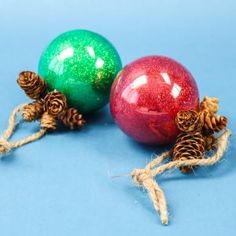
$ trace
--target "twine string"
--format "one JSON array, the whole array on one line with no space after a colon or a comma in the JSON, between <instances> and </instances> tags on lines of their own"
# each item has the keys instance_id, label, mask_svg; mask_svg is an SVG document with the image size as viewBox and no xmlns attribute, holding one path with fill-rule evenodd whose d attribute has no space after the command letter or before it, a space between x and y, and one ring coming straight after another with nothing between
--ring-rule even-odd
<instances>
[{"instance_id":1,"label":"twine string","mask_svg":"<svg viewBox=\"0 0 236 236\"><path fill-rule=\"evenodd\" d=\"M2 139L8 140L12 135L16 126L16 121L18 113L20 113L23 109L26 104L22 104L14 108L14 110L12 112L11 116L9 118L8 124L8 128L3 132Z\"/></svg>"},{"instance_id":2,"label":"twine string","mask_svg":"<svg viewBox=\"0 0 236 236\"><path fill-rule=\"evenodd\" d=\"M9 140L14 133L17 123L17 117L19 113L21 113L25 105L26 104L23 104L18 106L13 110L8 122L8 126L6 130L5 130L0 138L0 154L5 154L9 152L13 149L20 147L26 144L34 141L39 139L46 134L46 129L42 129L42 128L37 132L29 136L17 141L13 142L9 142Z\"/></svg>"},{"instance_id":3,"label":"twine string","mask_svg":"<svg viewBox=\"0 0 236 236\"><path fill-rule=\"evenodd\" d=\"M147 191L156 211L159 213L162 224L168 225L168 214L167 203L165 195L163 191L155 179L155 177L170 169L175 169L184 166L195 166L193 165L202 166L208 166L213 165L219 161L222 157L227 147L229 136L231 135L231 131L227 128L224 133L218 138L218 146L217 150L214 155L205 159L180 160L173 161L160 165L164 160L169 157L171 153L170 151L164 152L159 156L158 156L152 161L143 169L135 169L131 174L132 179L138 186L142 187Z\"/></svg>"}]
</instances>

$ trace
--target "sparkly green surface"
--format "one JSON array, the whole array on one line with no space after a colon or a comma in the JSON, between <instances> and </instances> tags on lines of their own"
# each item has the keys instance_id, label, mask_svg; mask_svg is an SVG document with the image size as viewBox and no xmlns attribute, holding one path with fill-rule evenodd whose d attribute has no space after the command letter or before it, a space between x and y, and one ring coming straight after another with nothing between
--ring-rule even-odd
<instances>
[{"instance_id":1,"label":"sparkly green surface","mask_svg":"<svg viewBox=\"0 0 236 236\"><path fill-rule=\"evenodd\" d=\"M52 41L43 53L40 59L38 68L40 76L46 80L50 90L56 89L66 95L69 105L73 106L83 113L87 113L99 109L107 103L109 99L110 87L116 75L121 68L121 60L115 48L103 37L93 32L85 30L73 30L62 34Z\"/></svg>"}]
</instances>

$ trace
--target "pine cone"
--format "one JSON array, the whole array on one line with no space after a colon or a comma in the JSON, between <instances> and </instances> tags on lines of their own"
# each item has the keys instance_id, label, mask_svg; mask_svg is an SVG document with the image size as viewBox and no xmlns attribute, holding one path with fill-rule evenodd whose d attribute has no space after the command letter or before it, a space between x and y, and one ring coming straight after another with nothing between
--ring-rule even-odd
<instances>
[{"instance_id":1,"label":"pine cone","mask_svg":"<svg viewBox=\"0 0 236 236\"><path fill-rule=\"evenodd\" d=\"M214 132L218 132L222 130L227 126L227 122L228 122L227 118L223 116L218 116L213 114L208 111L204 110L199 113L200 119L203 124L203 133L204 135L213 134Z\"/></svg>"},{"instance_id":2,"label":"pine cone","mask_svg":"<svg viewBox=\"0 0 236 236\"><path fill-rule=\"evenodd\" d=\"M41 118L41 128L47 130L55 130L57 126L57 122L56 118L46 112L44 112Z\"/></svg>"},{"instance_id":3,"label":"pine cone","mask_svg":"<svg viewBox=\"0 0 236 236\"><path fill-rule=\"evenodd\" d=\"M213 97L209 97L205 96L203 100L200 104L200 110L203 111L204 111L204 110L209 112L212 113L217 113L219 109L219 102L218 98Z\"/></svg>"},{"instance_id":4,"label":"pine cone","mask_svg":"<svg viewBox=\"0 0 236 236\"><path fill-rule=\"evenodd\" d=\"M204 139L200 131L198 131L194 133L181 133L177 138L176 143L173 149L172 153L172 157L174 161L177 160L186 160L201 159L204 157L205 143ZM192 171L195 167L196 166L184 166L179 169L184 173L188 173Z\"/></svg>"},{"instance_id":5,"label":"pine cone","mask_svg":"<svg viewBox=\"0 0 236 236\"><path fill-rule=\"evenodd\" d=\"M201 129L202 125L202 124L199 120L199 116L197 112L192 110L188 110L184 111L180 111L177 113L175 121L180 131L181 130L183 132L190 132L195 131Z\"/></svg>"},{"instance_id":6,"label":"pine cone","mask_svg":"<svg viewBox=\"0 0 236 236\"><path fill-rule=\"evenodd\" d=\"M48 114L52 115L54 117L59 117L64 115L67 109L67 101L65 96L61 93L57 91L54 91L47 94L44 99L45 101L45 105L44 110L48 112Z\"/></svg>"},{"instance_id":7,"label":"pine cone","mask_svg":"<svg viewBox=\"0 0 236 236\"><path fill-rule=\"evenodd\" d=\"M44 104L44 100L42 99L40 99L36 101L28 104L24 106L23 112L22 113L24 120L28 121L32 121L41 118L39 117L43 114L44 110L43 108Z\"/></svg>"},{"instance_id":8,"label":"pine cone","mask_svg":"<svg viewBox=\"0 0 236 236\"><path fill-rule=\"evenodd\" d=\"M60 118L64 124L65 125L69 127L70 129L74 129L83 127L85 123L85 121L82 116L82 114L81 114L74 108L70 108L68 109L67 109L66 113L62 116Z\"/></svg>"},{"instance_id":9,"label":"pine cone","mask_svg":"<svg viewBox=\"0 0 236 236\"><path fill-rule=\"evenodd\" d=\"M24 71L20 73L18 78L17 81L18 85L25 91L26 95L32 99L36 99L34 100L41 98L45 95L47 88L46 82L37 74L33 72L29 71Z\"/></svg>"},{"instance_id":10,"label":"pine cone","mask_svg":"<svg viewBox=\"0 0 236 236\"><path fill-rule=\"evenodd\" d=\"M205 150L209 151L211 150L215 150L217 147L217 139L212 135L207 135L209 136L204 136L205 144Z\"/></svg>"}]
</instances>

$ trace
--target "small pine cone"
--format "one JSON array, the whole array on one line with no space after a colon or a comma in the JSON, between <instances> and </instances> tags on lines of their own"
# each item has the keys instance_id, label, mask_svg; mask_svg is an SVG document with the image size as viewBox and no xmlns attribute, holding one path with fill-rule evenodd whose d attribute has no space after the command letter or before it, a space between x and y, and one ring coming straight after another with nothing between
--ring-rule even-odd
<instances>
[{"instance_id":1,"label":"small pine cone","mask_svg":"<svg viewBox=\"0 0 236 236\"><path fill-rule=\"evenodd\" d=\"M36 99L34 100L41 98L45 95L47 88L46 82L37 74L33 72L29 71L24 71L20 73L18 78L17 81L18 85L25 91L26 95L32 99Z\"/></svg>"},{"instance_id":2,"label":"small pine cone","mask_svg":"<svg viewBox=\"0 0 236 236\"><path fill-rule=\"evenodd\" d=\"M64 124L65 125L69 127L70 129L74 129L83 127L85 123L85 121L82 116L82 114L81 114L74 108L69 108L64 115L60 117L61 120Z\"/></svg>"},{"instance_id":3,"label":"small pine cone","mask_svg":"<svg viewBox=\"0 0 236 236\"><path fill-rule=\"evenodd\" d=\"M205 144L205 150L209 151L211 150L215 150L217 147L217 139L212 135L207 135L209 136L204 136Z\"/></svg>"},{"instance_id":4,"label":"small pine cone","mask_svg":"<svg viewBox=\"0 0 236 236\"><path fill-rule=\"evenodd\" d=\"M65 96L61 93L55 90L55 91L49 93L45 96L44 101L45 99L44 108L46 112L54 117L59 117L64 115L67 109L67 101Z\"/></svg>"},{"instance_id":5,"label":"small pine cone","mask_svg":"<svg viewBox=\"0 0 236 236\"><path fill-rule=\"evenodd\" d=\"M219 109L219 99L214 97L209 97L205 96L203 100L200 104L200 110L202 111L206 110L204 111L209 111L211 113L217 113Z\"/></svg>"},{"instance_id":6,"label":"small pine cone","mask_svg":"<svg viewBox=\"0 0 236 236\"><path fill-rule=\"evenodd\" d=\"M35 101L24 106L22 114L24 119L24 120L28 121L32 121L41 118L39 117L43 114L44 110L43 108L44 104L44 100L42 99L38 99L40 100Z\"/></svg>"},{"instance_id":7,"label":"small pine cone","mask_svg":"<svg viewBox=\"0 0 236 236\"><path fill-rule=\"evenodd\" d=\"M223 116L219 116L215 115L214 114L207 111L201 111L199 114L201 122L203 123L203 134L211 134L215 132L218 132L222 130L227 126L227 122L228 122L227 118Z\"/></svg>"},{"instance_id":8,"label":"small pine cone","mask_svg":"<svg viewBox=\"0 0 236 236\"><path fill-rule=\"evenodd\" d=\"M199 120L199 116L197 112L192 110L188 110L184 111L180 111L177 113L175 121L180 131L185 132L192 132L201 129L202 125L202 124Z\"/></svg>"},{"instance_id":9,"label":"small pine cone","mask_svg":"<svg viewBox=\"0 0 236 236\"><path fill-rule=\"evenodd\" d=\"M46 112L44 112L41 118L41 128L47 130L55 130L57 126L57 122L56 118Z\"/></svg>"},{"instance_id":10,"label":"small pine cone","mask_svg":"<svg viewBox=\"0 0 236 236\"><path fill-rule=\"evenodd\" d=\"M205 145L205 141L200 131L198 131L194 133L181 133L177 138L176 143L173 149L172 153L172 157L174 161L177 160L186 160L201 159L204 157ZM195 167L196 166L184 166L180 167L181 172L186 173L188 173L192 171Z\"/></svg>"}]
</instances>

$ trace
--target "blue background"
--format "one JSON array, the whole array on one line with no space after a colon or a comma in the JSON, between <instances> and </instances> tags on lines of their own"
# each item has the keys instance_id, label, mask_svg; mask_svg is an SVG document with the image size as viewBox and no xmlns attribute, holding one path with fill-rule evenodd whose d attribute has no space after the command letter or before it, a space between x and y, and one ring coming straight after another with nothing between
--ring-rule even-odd
<instances>
[{"instance_id":1,"label":"blue background","mask_svg":"<svg viewBox=\"0 0 236 236\"><path fill-rule=\"evenodd\" d=\"M231 143L226 154L220 164L210 168L200 168L195 174L188 176L182 175L177 171L168 172L159 179L169 201L170 225L166 227L161 225L159 220L146 193L134 186L129 177L112 178L112 176L126 174L136 167L143 167L151 158L154 153L159 153L163 148L140 145L125 136L113 122L107 106L89 119L87 127L80 132L63 131L48 135L39 141L22 147L0 161L0 234L4 236L13 235L35 236L54 235L150 235L236 235L236 229L236 159L235 136L231 136ZM155 0L135 1L121 0L117 1L99 0L78 1L74 0L40 1L14 0L0 1L0 130L4 131L10 113L15 106L28 100L16 84L17 73L25 69L36 70L41 52L54 37L65 31L76 28L84 28L98 32L108 38L117 47L124 65L141 56L152 54L160 54L172 57L186 66L196 78L201 95L218 96L221 102L221 113L229 117L230 122L229 127L235 132L236 113L235 109L236 13L236 1L198 0L199 1L179 0L165 1ZM38 129L38 123L22 124L13 139L17 139L30 134Z\"/></svg>"}]
</instances>

